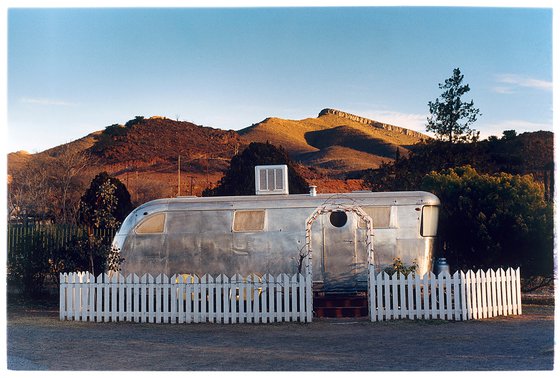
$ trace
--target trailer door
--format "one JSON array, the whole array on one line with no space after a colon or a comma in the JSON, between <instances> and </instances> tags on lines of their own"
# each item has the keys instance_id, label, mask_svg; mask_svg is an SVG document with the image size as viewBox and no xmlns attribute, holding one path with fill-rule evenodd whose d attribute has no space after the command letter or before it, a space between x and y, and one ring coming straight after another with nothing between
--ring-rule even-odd
<instances>
[{"instance_id":1,"label":"trailer door","mask_svg":"<svg viewBox=\"0 0 560 378\"><path fill-rule=\"evenodd\" d=\"M356 218L354 213L348 213L341 211L336 211L322 215L323 235L323 266L324 288L327 291L352 291L356 290L356 277L357 257Z\"/></svg>"}]
</instances>

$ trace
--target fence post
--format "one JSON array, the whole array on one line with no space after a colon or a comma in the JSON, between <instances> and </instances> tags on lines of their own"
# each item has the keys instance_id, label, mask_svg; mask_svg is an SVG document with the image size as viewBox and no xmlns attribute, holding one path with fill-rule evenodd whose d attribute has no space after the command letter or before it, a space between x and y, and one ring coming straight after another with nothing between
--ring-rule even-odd
<instances>
[{"instance_id":1,"label":"fence post","mask_svg":"<svg viewBox=\"0 0 560 378\"><path fill-rule=\"evenodd\" d=\"M65 320L66 314L66 301L67 283L68 277L67 273L60 273L59 276L60 287L59 292L59 314L60 320Z\"/></svg>"},{"instance_id":2,"label":"fence post","mask_svg":"<svg viewBox=\"0 0 560 378\"><path fill-rule=\"evenodd\" d=\"M377 296L377 320L381 321L384 320L386 312L385 311L385 306L386 300L383 295L384 289L383 291L384 281L384 273L380 271L375 277L375 283Z\"/></svg>"},{"instance_id":3,"label":"fence post","mask_svg":"<svg viewBox=\"0 0 560 378\"><path fill-rule=\"evenodd\" d=\"M375 279L374 270L371 264L368 264L368 304L370 317L370 321L373 322L377 320L376 318L377 314L376 307L376 283Z\"/></svg>"}]
</instances>

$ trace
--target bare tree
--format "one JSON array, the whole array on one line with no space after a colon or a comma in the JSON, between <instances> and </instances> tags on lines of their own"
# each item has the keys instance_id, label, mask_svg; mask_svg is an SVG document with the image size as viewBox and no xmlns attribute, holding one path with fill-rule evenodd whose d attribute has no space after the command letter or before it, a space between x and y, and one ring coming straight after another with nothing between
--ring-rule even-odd
<instances>
[{"instance_id":1,"label":"bare tree","mask_svg":"<svg viewBox=\"0 0 560 378\"><path fill-rule=\"evenodd\" d=\"M46 219L60 223L74 223L79 206L80 195L85 190L89 177L83 177L87 168L91 163L91 159L88 153L82 150L73 148L68 144L58 148L49 155L41 154L32 156L28 162L20 168L11 172L11 180L8 190L8 203L10 216L24 218L30 217L42 220Z\"/></svg>"},{"instance_id":2,"label":"bare tree","mask_svg":"<svg viewBox=\"0 0 560 378\"><path fill-rule=\"evenodd\" d=\"M49 176L48 171L42 162L36 159L32 159L21 168L11 173L12 178L8 193L9 213L13 216L19 218L25 218L29 217L43 219L52 217L52 207L50 201L52 197L52 188L49 184Z\"/></svg>"},{"instance_id":3,"label":"bare tree","mask_svg":"<svg viewBox=\"0 0 560 378\"><path fill-rule=\"evenodd\" d=\"M87 180L83 179L82 175L88 166L92 165L92 158L86 151L77 149L72 149L70 143L62 146L56 157L56 165L52 173L53 184L55 185L59 196L58 204L57 221L60 223L73 223L76 219L76 215L79 208L79 202L80 196L87 186Z\"/></svg>"}]
</instances>

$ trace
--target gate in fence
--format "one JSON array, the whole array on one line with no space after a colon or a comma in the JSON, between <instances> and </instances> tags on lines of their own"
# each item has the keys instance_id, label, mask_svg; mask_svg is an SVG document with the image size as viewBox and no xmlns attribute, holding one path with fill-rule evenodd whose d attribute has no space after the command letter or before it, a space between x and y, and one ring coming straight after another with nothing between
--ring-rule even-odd
<instances>
[{"instance_id":1,"label":"gate in fence","mask_svg":"<svg viewBox=\"0 0 560 378\"><path fill-rule=\"evenodd\" d=\"M261 277L254 275L245 276L235 275L231 277L220 275L213 277L207 274L200 278L195 275L152 276L148 274L142 276L132 275L125 277L119 274L94 276L87 272L82 273L65 273L60 275L60 320L71 320L104 322L126 321L160 323L195 323L202 322L235 323L312 322L312 293L304 275L298 274L290 276L286 274L275 276L267 274Z\"/></svg>"}]
</instances>

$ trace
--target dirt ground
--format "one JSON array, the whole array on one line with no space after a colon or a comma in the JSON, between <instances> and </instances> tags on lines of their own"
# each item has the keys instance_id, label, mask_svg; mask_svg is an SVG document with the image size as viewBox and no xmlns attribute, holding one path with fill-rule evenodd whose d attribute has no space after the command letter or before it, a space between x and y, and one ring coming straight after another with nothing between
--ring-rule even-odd
<instances>
[{"instance_id":1,"label":"dirt ground","mask_svg":"<svg viewBox=\"0 0 560 378\"><path fill-rule=\"evenodd\" d=\"M400 320L372 324L367 320L353 320L315 319L311 324L289 323L264 325L96 323L59 321L57 308L33 308L8 305L7 328L8 370L82 370L185 371L465 371L552 370L554 358L554 305L524 305L523 315L465 322Z\"/></svg>"}]
</instances>

